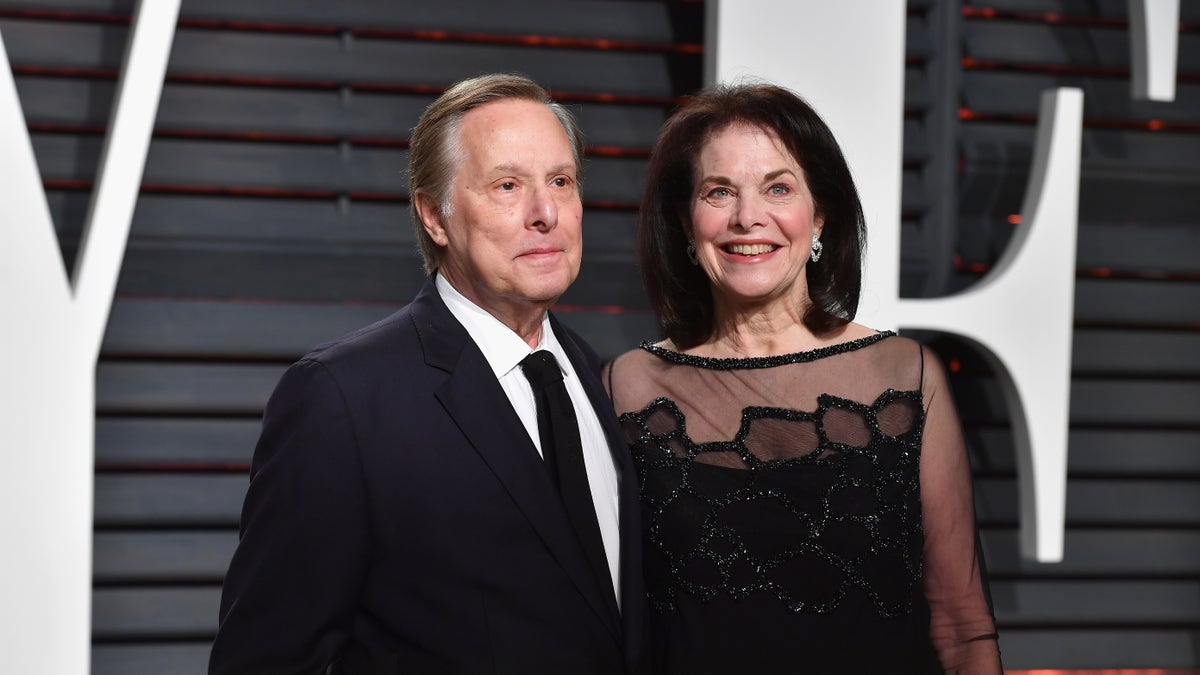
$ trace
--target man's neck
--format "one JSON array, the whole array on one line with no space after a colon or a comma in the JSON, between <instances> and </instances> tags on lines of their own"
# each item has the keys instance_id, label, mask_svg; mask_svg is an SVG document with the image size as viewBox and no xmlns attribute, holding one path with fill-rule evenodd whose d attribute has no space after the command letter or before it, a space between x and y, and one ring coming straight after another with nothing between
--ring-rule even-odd
<instances>
[{"instance_id":1,"label":"man's neck","mask_svg":"<svg viewBox=\"0 0 1200 675\"><path fill-rule=\"evenodd\" d=\"M495 298L490 302L485 302L466 285L456 284L453 279L439 270L438 274L440 278L465 300L480 310L487 313L512 331L534 350L541 344L543 321L551 303L534 303L526 301L513 302L503 298Z\"/></svg>"}]
</instances>

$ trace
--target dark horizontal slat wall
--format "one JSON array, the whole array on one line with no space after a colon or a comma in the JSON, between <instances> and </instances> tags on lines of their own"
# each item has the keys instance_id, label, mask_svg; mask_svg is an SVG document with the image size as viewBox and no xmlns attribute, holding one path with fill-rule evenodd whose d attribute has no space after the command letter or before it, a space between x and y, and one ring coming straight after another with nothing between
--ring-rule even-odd
<instances>
[{"instance_id":1,"label":"dark horizontal slat wall","mask_svg":"<svg viewBox=\"0 0 1200 675\"><path fill-rule=\"evenodd\" d=\"M406 223L405 144L408 129L439 86L493 67L529 72L579 109L594 151L587 164L590 250L584 277L606 286L598 293L581 283L563 302L588 306L621 300L637 306L636 279L627 263L630 210L640 194L644 156L675 92L692 89L697 81L674 84L680 63L697 62L696 44L672 42L678 26L696 22L699 9L665 3L577 2L569 13L597 38L623 44L632 39L657 40L623 49L530 47L465 40L406 39L404 35L443 27L413 22L402 5L376 6L368 2L349 8L351 18L377 13L365 38L353 25L319 26L282 4L253 12L237 11L222 18L272 22L273 31L209 26L215 9L206 3L198 15L188 5L176 39L155 142L146 166L147 191L171 217L140 211L119 292L125 296L286 297L327 301L348 298L395 304L406 300L422 278ZM41 11L9 12L8 48L14 55L43 173L54 192L51 196L69 248L83 213L111 94L111 81L60 76L81 69L109 75L117 65L126 27L103 12L109 3L57 3L83 13L73 22L47 16L44 2ZM517 14L540 20L515 24L527 29L564 12L550 3L526 3ZM369 247L330 257L330 244ZM580 102L611 95L618 101L604 106ZM298 272L306 268L329 283L316 284ZM305 30L345 30L314 36ZM196 280L214 268L222 273ZM250 216L257 226L242 227Z\"/></svg>"},{"instance_id":2,"label":"dark horizontal slat wall","mask_svg":"<svg viewBox=\"0 0 1200 675\"><path fill-rule=\"evenodd\" d=\"M585 192L585 268L563 303L561 317L590 336L601 352L612 356L654 333L632 259L633 218L649 148L671 105L699 86L703 5L662 0L585 0L512 2L501 12L479 1L423 3L185 0L130 238L97 374L96 476L92 666L94 674L203 673L215 627L222 577L236 543L238 515L262 409L283 368L313 345L384 316L411 299L423 278L409 220L406 175L408 134L422 109L446 86L463 77L499 69L529 73L576 112L586 133ZM98 161L133 4L132 0L0 1L0 23L65 255L74 256Z\"/></svg>"},{"instance_id":3,"label":"dark horizontal slat wall","mask_svg":"<svg viewBox=\"0 0 1200 675\"><path fill-rule=\"evenodd\" d=\"M1129 36L1125 0L972 0L960 7L960 86L956 97L958 185L952 289L972 282L997 259L1013 230L1028 176L1040 92L1058 86L1081 87L1085 96L1079 216L1067 495L1065 561L1055 566L1022 561L1017 554L1015 466L1007 413L996 381L978 356L952 338L936 343L951 366L976 471L977 506L1006 666L1013 668L1195 668L1200 664L1200 342L1200 202L1195 197L1200 177L1200 3L1181 2L1177 96L1171 103L1135 101L1130 97Z\"/></svg>"},{"instance_id":4,"label":"dark horizontal slat wall","mask_svg":"<svg viewBox=\"0 0 1200 675\"><path fill-rule=\"evenodd\" d=\"M699 84L702 3L665 0L526 1L485 13L479 0L418 3L185 0L143 186L98 372L97 463L93 671L103 673L203 673L262 406L285 365L316 343L382 316L409 300L422 278L407 215L406 138L420 111L444 86L463 76L502 68L527 71L577 111L587 136L585 262L580 280L563 299L563 316L610 356L654 334L632 259L633 206L640 196L646 151L674 102ZM1007 417L995 380L976 356L952 339L935 343L952 366L976 469L979 516L1008 667L1198 666L1200 542L1200 426L1197 422L1200 296L1194 255L1199 219L1194 198L1197 100L1194 32L1182 34L1180 100L1168 105L1129 101L1123 2L991 2L992 17L972 5L925 0L909 2L904 165L902 277L906 295L936 295L971 282L1002 250L1024 190L1039 91L1052 85L1083 85L1087 95L1068 499L1067 560L1055 567L1018 558L1014 459ZM133 2L126 0L0 0L0 21L66 255L73 256L87 202ZM1176 126L1154 133L1138 123L1153 119ZM1080 21L1053 24L1047 12ZM1200 19L1184 2L1184 21Z\"/></svg>"}]
</instances>

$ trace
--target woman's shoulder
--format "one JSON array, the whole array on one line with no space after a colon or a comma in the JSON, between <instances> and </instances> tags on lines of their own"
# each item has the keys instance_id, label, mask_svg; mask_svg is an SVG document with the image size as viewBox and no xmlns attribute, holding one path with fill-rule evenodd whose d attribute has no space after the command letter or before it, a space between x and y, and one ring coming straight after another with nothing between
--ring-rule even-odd
<instances>
[{"instance_id":1,"label":"woman's shoulder","mask_svg":"<svg viewBox=\"0 0 1200 675\"><path fill-rule=\"evenodd\" d=\"M914 340L897 334L895 330L885 329L880 329L854 322L848 322L838 330L825 336L825 340L834 344L842 344L860 342L867 342L884 346L893 349L905 349L914 350L921 345Z\"/></svg>"},{"instance_id":2,"label":"woman's shoulder","mask_svg":"<svg viewBox=\"0 0 1200 675\"><path fill-rule=\"evenodd\" d=\"M834 333L826 334L821 348L836 352L860 354L864 358L885 362L906 363L921 360L922 345L913 339L899 335L893 330L879 329L854 322L850 322Z\"/></svg>"},{"instance_id":3,"label":"woman's shoulder","mask_svg":"<svg viewBox=\"0 0 1200 675\"><path fill-rule=\"evenodd\" d=\"M620 354L611 360L607 366L607 369L615 379L627 374L644 375L646 368L659 360L651 350L670 349L670 341L664 341L656 343L648 341L643 341L639 345Z\"/></svg>"},{"instance_id":4,"label":"woman's shoulder","mask_svg":"<svg viewBox=\"0 0 1200 675\"><path fill-rule=\"evenodd\" d=\"M653 348L655 344L648 341L617 356L606 365L603 374L604 383L618 412L640 409L649 400L661 394L674 380L670 363L648 350Z\"/></svg>"},{"instance_id":5,"label":"woman's shoulder","mask_svg":"<svg viewBox=\"0 0 1200 675\"><path fill-rule=\"evenodd\" d=\"M849 328L839 342L843 344L865 344L865 348L855 349L845 355L851 359L860 361L861 372L874 373L897 389L917 390L921 388L923 373L930 365L925 362L931 358L936 359L928 348L914 339L897 334L889 330L879 330L858 324L848 324Z\"/></svg>"}]
</instances>

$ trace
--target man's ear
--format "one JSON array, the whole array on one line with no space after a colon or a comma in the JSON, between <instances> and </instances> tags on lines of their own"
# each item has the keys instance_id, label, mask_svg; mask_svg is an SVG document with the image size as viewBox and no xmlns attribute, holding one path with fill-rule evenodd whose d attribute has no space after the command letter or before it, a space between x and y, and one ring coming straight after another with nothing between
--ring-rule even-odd
<instances>
[{"instance_id":1,"label":"man's ear","mask_svg":"<svg viewBox=\"0 0 1200 675\"><path fill-rule=\"evenodd\" d=\"M417 191L412 197L425 231L438 246L444 247L448 245L448 238L443 215L440 207L430 195L423 191Z\"/></svg>"}]
</instances>

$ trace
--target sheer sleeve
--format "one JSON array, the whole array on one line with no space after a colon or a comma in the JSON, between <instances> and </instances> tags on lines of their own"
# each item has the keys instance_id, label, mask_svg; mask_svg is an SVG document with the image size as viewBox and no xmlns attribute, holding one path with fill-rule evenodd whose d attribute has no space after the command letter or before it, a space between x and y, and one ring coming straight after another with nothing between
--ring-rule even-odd
<instances>
[{"instance_id":1,"label":"sheer sleeve","mask_svg":"<svg viewBox=\"0 0 1200 675\"><path fill-rule=\"evenodd\" d=\"M963 434L944 372L937 357L922 346L922 393L927 412L921 448L920 479L924 534L924 590L930 609L930 635L945 672L949 674L977 674L998 675L1002 672L993 617L985 597L982 565L978 558L971 478Z\"/></svg>"}]
</instances>

